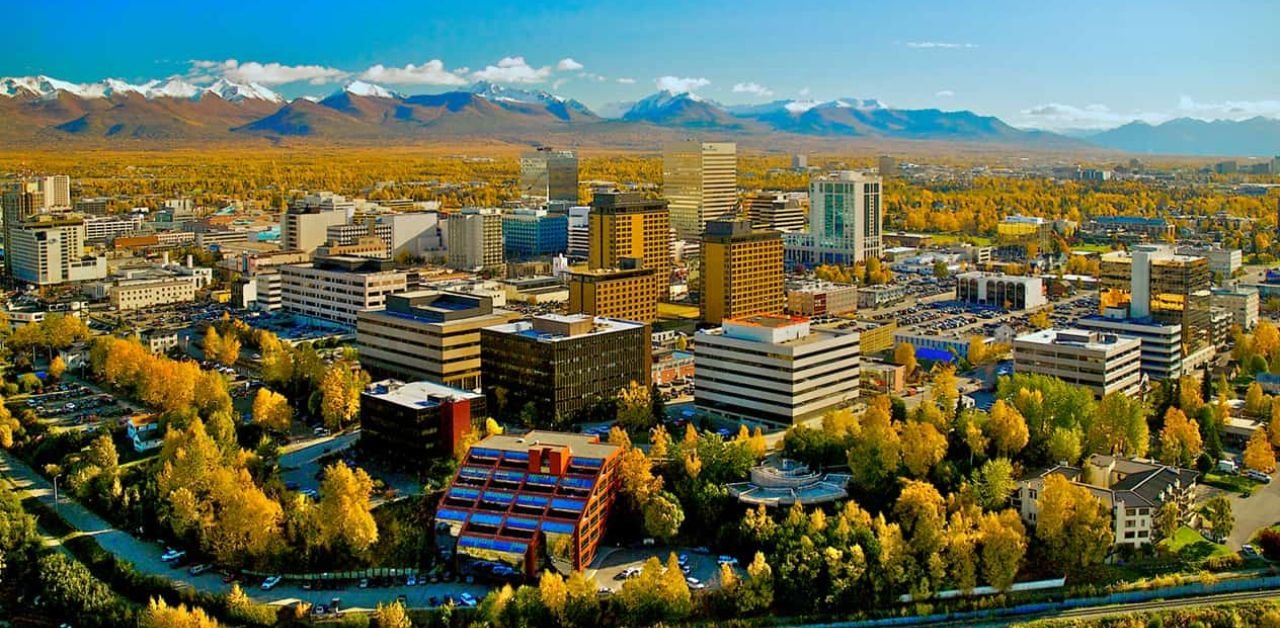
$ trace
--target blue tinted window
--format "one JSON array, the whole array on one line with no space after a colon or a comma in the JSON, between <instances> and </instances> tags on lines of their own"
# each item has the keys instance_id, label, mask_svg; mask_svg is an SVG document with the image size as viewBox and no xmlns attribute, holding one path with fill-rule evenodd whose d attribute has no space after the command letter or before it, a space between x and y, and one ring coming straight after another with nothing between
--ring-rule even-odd
<instances>
[{"instance_id":1,"label":"blue tinted window","mask_svg":"<svg viewBox=\"0 0 1280 628\"><path fill-rule=\"evenodd\" d=\"M449 520L452 521L466 521L467 517L467 513L465 512L451 509L439 509L436 514L437 519Z\"/></svg>"},{"instance_id":2,"label":"blue tinted window","mask_svg":"<svg viewBox=\"0 0 1280 628\"><path fill-rule=\"evenodd\" d=\"M586 504L582 500L561 499L554 499L552 502L552 508L559 510L565 510L575 512L581 512Z\"/></svg>"},{"instance_id":3,"label":"blue tinted window","mask_svg":"<svg viewBox=\"0 0 1280 628\"><path fill-rule=\"evenodd\" d=\"M541 526L542 531L546 532L564 534L572 534L575 530L575 526L572 524L562 522L548 521L544 521Z\"/></svg>"}]
</instances>

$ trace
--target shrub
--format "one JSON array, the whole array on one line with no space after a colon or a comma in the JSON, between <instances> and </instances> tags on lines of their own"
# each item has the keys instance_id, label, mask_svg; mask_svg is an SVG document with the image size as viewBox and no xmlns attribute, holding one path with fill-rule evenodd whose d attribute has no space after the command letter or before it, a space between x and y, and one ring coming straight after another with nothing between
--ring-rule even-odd
<instances>
[{"instance_id":1,"label":"shrub","mask_svg":"<svg viewBox=\"0 0 1280 628\"><path fill-rule=\"evenodd\" d=\"M1258 533L1256 540L1257 545L1262 554L1267 558L1273 560L1280 560L1280 531L1273 528L1267 528Z\"/></svg>"}]
</instances>

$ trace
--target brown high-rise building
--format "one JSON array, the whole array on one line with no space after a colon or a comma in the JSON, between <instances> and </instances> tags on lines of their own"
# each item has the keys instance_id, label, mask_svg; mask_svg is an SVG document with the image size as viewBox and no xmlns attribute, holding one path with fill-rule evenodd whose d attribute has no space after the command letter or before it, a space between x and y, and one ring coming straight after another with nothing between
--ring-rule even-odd
<instances>
[{"instance_id":1,"label":"brown high-rise building","mask_svg":"<svg viewBox=\"0 0 1280 628\"><path fill-rule=\"evenodd\" d=\"M701 305L703 321L718 325L725 319L733 319L756 314L777 314L782 312L785 304L783 286L783 246L780 232L772 230L753 230L749 219L709 221L702 242L702 278Z\"/></svg>"},{"instance_id":2,"label":"brown high-rise building","mask_svg":"<svg viewBox=\"0 0 1280 628\"><path fill-rule=\"evenodd\" d=\"M592 269L568 273L569 301L569 313L591 315L650 323L657 319L657 304L659 299L654 278L655 270L640 267L634 258L625 258L620 269Z\"/></svg>"},{"instance_id":3,"label":"brown high-rise building","mask_svg":"<svg viewBox=\"0 0 1280 628\"><path fill-rule=\"evenodd\" d=\"M665 300L670 293L671 253L671 235L669 214L666 201L658 199L646 199L640 193L606 192L595 192L589 217L589 245L588 265L591 270L623 269L625 257L639 260L639 267L653 270L654 291L660 300Z\"/></svg>"}]
</instances>

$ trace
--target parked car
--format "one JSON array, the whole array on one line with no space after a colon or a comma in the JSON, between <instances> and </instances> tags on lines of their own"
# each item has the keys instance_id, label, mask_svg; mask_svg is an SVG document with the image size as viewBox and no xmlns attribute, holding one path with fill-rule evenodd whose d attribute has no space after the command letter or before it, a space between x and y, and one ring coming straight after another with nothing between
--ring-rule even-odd
<instances>
[{"instance_id":1,"label":"parked car","mask_svg":"<svg viewBox=\"0 0 1280 628\"><path fill-rule=\"evenodd\" d=\"M365 589L369 587L369 582L368 578L361 578L358 584L358 588Z\"/></svg>"},{"instance_id":2,"label":"parked car","mask_svg":"<svg viewBox=\"0 0 1280 628\"><path fill-rule=\"evenodd\" d=\"M212 565L205 563L201 564L195 565L188 569L188 573L193 576L197 576L206 572L212 569Z\"/></svg>"},{"instance_id":3,"label":"parked car","mask_svg":"<svg viewBox=\"0 0 1280 628\"><path fill-rule=\"evenodd\" d=\"M1247 557L1252 557L1257 556L1257 550L1253 545L1249 544L1242 545L1242 553Z\"/></svg>"},{"instance_id":4,"label":"parked car","mask_svg":"<svg viewBox=\"0 0 1280 628\"><path fill-rule=\"evenodd\" d=\"M274 575L266 578L262 583L260 588L265 591L273 589L276 586L283 580L282 576L278 575Z\"/></svg>"},{"instance_id":5,"label":"parked car","mask_svg":"<svg viewBox=\"0 0 1280 628\"><path fill-rule=\"evenodd\" d=\"M467 592L463 592L459 597L459 601L462 606L470 608L477 606L477 602L475 598L471 594Z\"/></svg>"},{"instance_id":6,"label":"parked car","mask_svg":"<svg viewBox=\"0 0 1280 628\"><path fill-rule=\"evenodd\" d=\"M1265 473L1251 469L1246 472L1246 477L1253 480L1264 483L1270 483L1272 480L1271 476Z\"/></svg>"},{"instance_id":7,"label":"parked car","mask_svg":"<svg viewBox=\"0 0 1280 628\"><path fill-rule=\"evenodd\" d=\"M717 563L720 565L738 566L738 560L732 556L722 555L718 557Z\"/></svg>"},{"instance_id":8,"label":"parked car","mask_svg":"<svg viewBox=\"0 0 1280 628\"><path fill-rule=\"evenodd\" d=\"M169 548L161 557L161 561L170 563L179 561L187 555L185 551Z\"/></svg>"}]
</instances>

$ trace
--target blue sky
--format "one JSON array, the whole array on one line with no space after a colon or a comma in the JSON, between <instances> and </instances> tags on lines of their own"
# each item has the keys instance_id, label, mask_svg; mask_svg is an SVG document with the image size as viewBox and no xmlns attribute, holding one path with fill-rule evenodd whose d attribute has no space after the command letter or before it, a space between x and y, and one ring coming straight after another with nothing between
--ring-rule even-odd
<instances>
[{"instance_id":1,"label":"blue sky","mask_svg":"<svg viewBox=\"0 0 1280 628\"><path fill-rule=\"evenodd\" d=\"M80 83L115 77L137 82L174 75L257 80L288 96L328 93L359 77L408 93L444 91L486 77L515 86L548 89L595 107L638 99L664 86L686 87L723 103L761 102L780 98L875 98L895 107L962 109L996 115L1016 125L1048 128L1107 127L1138 118L1156 122L1182 115L1210 118L1280 115L1280 2L1269 0L1078 2L842 1L808 2L636 0L614 3L516 1L259 2L60 1L10 2L6 21L29 27L7 29L0 76L43 74Z\"/></svg>"}]
</instances>

